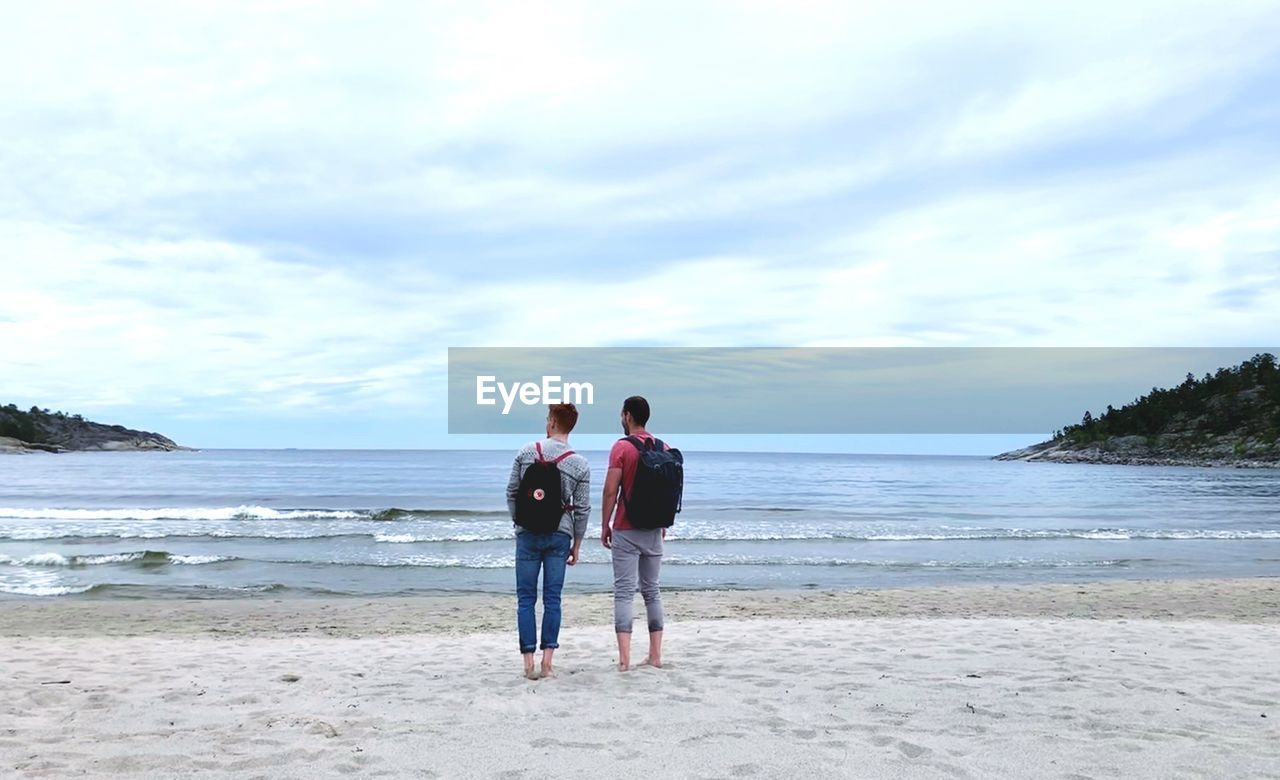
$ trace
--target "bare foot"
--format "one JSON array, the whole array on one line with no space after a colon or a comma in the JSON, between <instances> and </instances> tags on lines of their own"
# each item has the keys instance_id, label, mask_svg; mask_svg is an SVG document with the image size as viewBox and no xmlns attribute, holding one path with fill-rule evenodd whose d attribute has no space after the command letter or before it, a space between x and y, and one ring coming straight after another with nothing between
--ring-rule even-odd
<instances>
[{"instance_id":1,"label":"bare foot","mask_svg":"<svg viewBox=\"0 0 1280 780\"><path fill-rule=\"evenodd\" d=\"M629 672L629 664L619 663L617 668L619 672Z\"/></svg>"},{"instance_id":2,"label":"bare foot","mask_svg":"<svg viewBox=\"0 0 1280 780\"><path fill-rule=\"evenodd\" d=\"M524 668L524 676L530 680L539 680L539 673L536 667L529 665Z\"/></svg>"},{"instance_id":3,"label":"bare foot","mask_svg":"<svg viewBox=\"0 0 1280 780\"><path fill-rule=\"evenodd\" d=\"M651 666L655 668L662 668L662 662L660 658L656 660L650 657L646 657L641 663L640 665L644 665Z\"/></svg>"},{"instance_id":4,"label":"bare foot","mask_svg":"<svg viewBox=\"0 0 1280 780\"><path fill-rule=\"evenodd\" d=\"M541 667L541 677L545 679L548 678L553 678L557 676L553 667L545 665Z\"/></svg>"}]
</instances>

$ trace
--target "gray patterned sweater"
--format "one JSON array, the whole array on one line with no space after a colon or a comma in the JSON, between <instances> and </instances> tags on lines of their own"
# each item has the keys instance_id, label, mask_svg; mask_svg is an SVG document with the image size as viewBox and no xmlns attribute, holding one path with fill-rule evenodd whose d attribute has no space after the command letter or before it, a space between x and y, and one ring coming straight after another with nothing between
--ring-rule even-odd
<instances>
[{"instance_id":1,"label":"gray patterned sweater","mask_svg":"<svg viewBox=\"0 0 1280 780\"><path fill-rule=\"evenodd\" d=\"M580 541L586 534L590 512L590 468L586 457L575 453L559 463L562 494L572 504L571 511L564 513L557 532L568 534L576 541ZM529 443L518 452L515 458L506 491L508 508L514 522L519 484L528 466L535 462L537 455L534 443ZM540 442L544 458L552 459L573 448L555 439L545 439ZM520 534L527 531L516 524L515 531Z\"/></svg>"}]
</instances>

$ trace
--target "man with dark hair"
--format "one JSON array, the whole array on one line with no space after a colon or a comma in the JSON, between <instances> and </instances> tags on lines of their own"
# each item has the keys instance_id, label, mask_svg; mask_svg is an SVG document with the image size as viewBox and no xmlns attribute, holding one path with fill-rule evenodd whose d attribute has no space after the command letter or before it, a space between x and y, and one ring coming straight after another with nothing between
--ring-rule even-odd
<instances>
[{"instance_id":1,"label":"man with dark hair","mask_svg":"<svg viewBox=\"0 0 1280 780\"><path fill-rule=\"evenodd\" d=\"M587 529L590 509L589 489L590 473L588 461L568 448L568 438L578 419L578 412L573 404L550 405L546 423L546 439L526 445L517 453L507 486L507 499L516 534L517 623L525 676L531 679L554 676L553 662L561 621L561 594L567 565L572 567L578 561L581 543ZM542 656L540 674L534 667L534 655L537 644L535 607L540 572L543 578Z\"/></svg>"},{"instance_id":2,"label":"man with dark hair","mask_svg":"<svg viewBox=\"0 0 1280 780\"><path fill-rule=\"evenodd\" d=\"M647 423L650 416L650 408L646 399L641 396L631 396L624 401L622 412L624 416L623 432L630 435L630 431L627 427L626 416L630 417L632 424L637 425L642 431Z\"/></svg>"},{"instance_id":3,"label":"man with dark hair","mask_svg":"<svg viewBox=\"0 0 1280 780\"><path fill-rule=\"evenodd\" d=\"M634 504L637 469L640 464L643 449L658 447L659 441L645 429L650 416L649 404L642 396L632 396L625 400L621 413L621 423L626 437L615 443L610 452L603 493L602 545L611 550L614 571L615 627L619 656L618 671L629 671L634 601L637 586L644 599L649 635L649 654L645 662L657 668L662 666L663 611L659 587L659 577L666 527L655 527L650 522L639 528L628 519L628 503ZM671 450L664 443L661 450Z\"/></svg>"}]
</instances>

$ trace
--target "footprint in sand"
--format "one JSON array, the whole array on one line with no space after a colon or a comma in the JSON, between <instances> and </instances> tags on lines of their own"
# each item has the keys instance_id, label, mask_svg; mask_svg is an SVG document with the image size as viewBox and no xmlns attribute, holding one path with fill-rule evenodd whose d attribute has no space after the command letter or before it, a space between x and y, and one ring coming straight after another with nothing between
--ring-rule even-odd
<instances>
[{"instance_id":1,"label":"footprint in sand","mask_svg":"<svg viewBox=\"0 0 1280 780\"><path fill-rule=\"evenodd\" d=\"M338 737L338 733L334 726L324 721L314 721L308 730L311 733L320 735L329 738Z\"/></svg>"},{"instance_id":2,"label":"footprint in sand","mask_svg":"<svg viewBox=\"0 0 1280 780\"><path fill-rule=\"evenodd\" d=\"M899 741L896 746L899 751L908 758L914 759L933 752L928 748L905 741Z\"/></svg>"}]
</instances>

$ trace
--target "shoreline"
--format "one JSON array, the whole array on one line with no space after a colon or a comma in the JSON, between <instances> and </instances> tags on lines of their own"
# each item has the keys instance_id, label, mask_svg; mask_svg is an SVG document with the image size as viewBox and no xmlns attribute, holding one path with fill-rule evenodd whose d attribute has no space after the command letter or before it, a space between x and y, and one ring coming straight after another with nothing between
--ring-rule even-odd
<instances>
[{"instance_id":1,"label":"shoreline","mask_svg":"<svg viewBox=\"0 0 1280 780\"><path fill-rule=\"evenodd\" d=\"M1280 576L1231 579L1128 580L1063 583L930 586L877 589L763 590L672 590L662 594L668 621L882 619L1008 619L1197 621L1270 624L1280 623ZM421 634L456 635L514 630L514 594L462 594L395 597L184 599L0 600L0 637L152 637L197 635L221 638L262 637L384 637ZM609 626L612 621L612 596L608 593L564 594L565 626Z\"/></svg>"},{"instance_id":2,"label":"shoreline","mask_svg":"<svg viewBox=\"0 0 1280 780\"><path fill-rule=\"evenodd\" d=\"M1007 453L988 458L993 461L1010 462L1108 465L1139 466L1148 467L1152 466L1227 469L1257 470L1280 469L1280 460L1268 460L1244 459L1237 460L1221 459L1198 459L1154 457L1137 457L1117 456L1107 453L1100 455L1092 455L1085 453L1065 455L1046 456L1032 455L1028 456L1012 455L1006 457Z\"/></svg>"},{"instance_id":3,"label":"shoreline","mask_svg":"<svg viewBox=\"0 0 1280 780\"><path fill-rule=\"evenodd\" d=\"M1280 469L1280 458L1273 454L1266 458L1223 454L1220 447L1211 454L1191 455L1175 450L1162 450L1130 441L1138 437L1122 437L1115 442L1095 442L1084 444L1051 440L990 456L989 460L1006 462L1057 463L1075 463L1107 465L1159 466L1205 468L1266 469Z\"/></svg>"}]
</instances>

